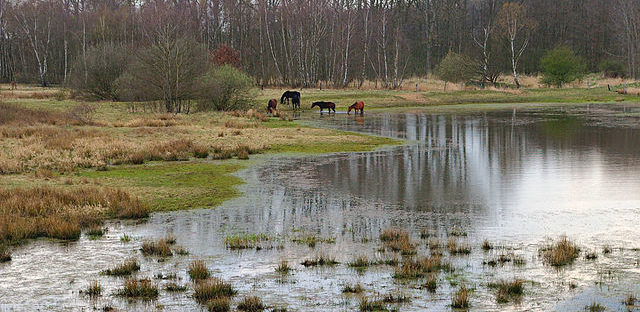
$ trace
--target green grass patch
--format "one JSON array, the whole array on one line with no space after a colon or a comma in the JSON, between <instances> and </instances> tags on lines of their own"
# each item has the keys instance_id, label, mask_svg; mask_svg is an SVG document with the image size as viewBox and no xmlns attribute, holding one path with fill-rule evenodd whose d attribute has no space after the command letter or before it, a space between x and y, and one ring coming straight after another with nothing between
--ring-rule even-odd
<instances>
[{"instance_id":1,"label":"green grass patch","mask_svg":"<svg viewBox=\"0 0 640 312\"><path fill-rule=\"evenodd\" d=\"M235 162L225 163L199 162L184 162L182 163L152 163L147 165L118 167L105 171L88 171L77 174L83 177L99 179L103 185L123 187L148 204L152 211L167 211L210 207L214 207L229 199L239 196L239 192L235 187L243 183L242 179L231 174L245 167Z\"/></svg>"},{"instance_id":2,"label":"green grass patch","mask_svg":"<svg viewBox=\"0 0 640 312\"><path fill-rule=\"evenodd\" d=\"M347 142L325 143L305 143L290 145L273 145L268 151L272 153L314 154L340 153L347 152L361 152L372 151L384 146L395 145L401 144L400 140L382 137L370 136L369 136L339 131L337 133L361 136L368 138L363 142Z\"/></svg>"}]
</instances>

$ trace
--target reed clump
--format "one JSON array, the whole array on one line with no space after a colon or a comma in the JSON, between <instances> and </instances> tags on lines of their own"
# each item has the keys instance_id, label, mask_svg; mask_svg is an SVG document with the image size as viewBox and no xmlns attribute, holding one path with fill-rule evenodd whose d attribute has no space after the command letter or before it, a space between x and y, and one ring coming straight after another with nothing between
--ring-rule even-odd
<instances>
[{"instance_id":1,"label":"reed clump","mask_svg":"<svg viewBox=\"0 0 640 312\"><path fill-rule=\"evenodd\" d=\"M259 297L255 296L248 296L238 303L237 308L239 311L250 312L258 312L263 311L267 308Z\"/></svg>"},{"instance_id":2,"label":"reed clump","mask_svg":"<svg viewBox=\"0 0 640 312\"><path fill-rule=\"evenodd\" d=\"M524 280L518 279L512 280L502 280L498 282L489 284L489 287L497 290L496 299L498 303L506 303L515 300L515 301L519 300L524 293Z\"/></svg>"},{"instance_id":3,"label":"reed clump","mask_svg":"<svg viewBox=\"0 0 640 312\"><path fill-rule=\"evenodd\" d=\"M383 243L384 248L395 252L399 252L403 255L416 255L416 245L411 240L408 233L402 230L394 228L389 228L391 229L386 229L380 234L380 238Z\"/></svg>"},{"instance_id":4,"label":"reed clump","mask_svg":"<svg viewBox=\"0 0 640 312\"><path fill-rule=\"evenodd\" d=\"M0 242L15 241L43 237L71 240L79 239L82 229L101 224L106 218L140 218L148 216L148 209L137 200L124 191L111 188L81 187L70 189L47 187L37 187L28 189L6 189L0 190Z\"/></svg>"},{"instance_id":5,"label":"reed clump","mask_svg":"<svg viewBox=\"0 0 640 312\"><path fill-rule=\"evenodd\" d=\"M152 283L150 279L127 279L124 285L121 289L116 292L116 295L129 298L149 300L157 298L159 293L158 291L158 287Z\"/></svg>"},{"instance_id":6,"label":"reed clump","mask_svg":"<svg viewBox=\"0 0 640 312\"><path fill-rule=\"evenodd\" d=\"M441 256L437 255L433 255L426 257L422 257L418 259L405 259L400 267L396 268L394 275L394 278L401 279L410 279L421 278L425 276L429 273L433 273L442 270L446 270L450 268L450 264L442 260Z\"/></svg>"},{"instance_id":7,"label":"reed clump","mask_svg":"<svg viewBox=\"0 0 640 312\"><path fill-rule=\"evenodd\" d=\"M573 242L569 240L566 236L562 236L561 238L554 243L546 247L541 250L544 262L550 265L555 266L562 266L567 265L573 263L575 259L577 259L580 253L579 247Z\"/></svg>"},{"instance_id":8,"label":"reed clump","mask_svg":"<svg viewBox=\"0 0 640 312\"><path fill-rule=\"evenodd\" d=\"M285 260L283 259L275 270L277 273L285 275L289 273L291 269L291 268L288 264L287 260Z\"/></svg>"},{"instance_id":9,"label":"reed clump","mask_svg":"<svg viewBox=\"0 0 640 312\"><path fill-rule=\"evenodd\" d=\"M204 280L209 278L210 277L210 273L203 260L196 260L189 264L188 270L188 274L190 278L194 281Z\"/></svg>"},{"instance_id":10,"label":"reed clump","mask_svg":"<svg viewBox=\"0 0 640 312\"><path fill-rule=\"evenodd\" d=\"M142 254L148 256L170 257L174 255L171 248L171 242L163 238L156 241L146 240L142 243L141 250Z\"/></svg>"},{"instance_id":11,"label":"reed clump","mask_svg":"<svg viewBox=\"0 0 640 312\"><path fill-rule=\"evenodd\" d=\"M228 312L231 310L230 305L230 298L228 297L216 297L211 299L206 303L207 309L207 311L212 312Z\"/></svg>"},{"instance_id":12,"label":"reed clump","mask_svg":"<svg viewBox=\"0 0 640 312\"><path fill-rule=\"evenodd\" d=\"M447 246L448 250L451 255L457 255L462 254L466 255L471 253L471 246L468 244L464 243L460 243L454 238L450 238L448 241Z\"/></svg>"},{"instance_id":13,"label":"reed clump","mask_svg":"<svg viewBox=\"0 0 640 312\"><path fill-rule=\"evenodd\" d=\"M116 276L127 276L132 274L140 270L140 266L135 258L131 258L124 261L125 262L112 268L107 269L101 272L103 275Z\"/></svg>"},{"instance_id":14,"label":"reed clump","mask_svg":"<svg viewBox=\"0 0 640 312\"><path fill-rule=\"evenodd\" d=\"M452 301L451 305L453 308L460 309L468 309L470 306L470 292L468 288L464 285L461 285L457 291L452 295Z\"/></svg>"},{"instance_id":15,"label":"reed clump","mask_svg":"<svg viewBox=\"0 0 640 312\"><path fill-rule=\"evenodd\" d=\"M363 286L359 283L355 283L357 284L348 284L343 287L342 291L343 293L352 294L359 294L365 291L364 290Z\"/></svg>"},{"instance_id":16,"label":"reed clump","mask_svg":"<svg viewBox=\"0 0 640 312\"><path fill-rule=\"evenodd\" d=\"M387 306L387 305L382 299L376 298L362 297L360 301L359 307L359 311L362 312L373 312L388 311Z\"/></svg>"},{"instance_id":17,"label":"reed clump","mask_svg":"<svg viewBox=\"0 0 640 312\"><path fill-rule=\"evenodd\" d=\"M98 280L90 282L90 283L86 290L82 291L82 293L90 297L97 297L101 295L102 293L102 288L98 281L96 281Z\"/></svg>"},{"instance_id":18,"label":"reed clump","mask_svg":"<svg viewBox=\"0 0 640 312\"><path fill-rule=\"evenodd\" d=\"M224 281L218 278L208 278L210 279L202 280L197 282L194 288L194 299L201 303L205 303L215 298L226 297L230 297L234 296L237 292L230 283Z\"/></svg>"}]
</instances>

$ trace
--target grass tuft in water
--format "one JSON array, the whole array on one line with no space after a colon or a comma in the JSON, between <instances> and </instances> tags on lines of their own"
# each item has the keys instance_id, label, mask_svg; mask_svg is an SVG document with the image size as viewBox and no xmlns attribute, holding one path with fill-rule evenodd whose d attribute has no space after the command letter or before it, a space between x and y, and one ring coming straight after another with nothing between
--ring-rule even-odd
<instances>
[{"instance_id":1,"label":"grass tuft in water","mask_svg":"<svg viewBox=\"0 0 640 312\"><path fill-rule=\"evenodd\" d=\"M448 241L447 246L448 250L451 255L457 255L462 254L466 255L471 253L471 246L465 243L458 243L458 241L454 238L450 238Z\"/></svg>"},{"instance_id":2,"label":"grass tuft in water","mask_svg":"<svg viewBox=\"0 0 640 312\"><path fill-rule=\"evenodd\" d=\"M210 277L210 273L203 260L196 260L189 264L188 270L188 274L193 281L196 281L208 279Z\"/></svg>"},{"instance_id":3,"label":"grass tuft in water","mask_svg":"<svg viewBox=\"0 0 640 312\"><path fill-rule=\"evenodd\" d=\"M372 299L367 297L362 297L360 301L359 307L359 311L362 312L372 312L389 311L385 302L381 299L375 299L377 298Z\"/></svg>"},{"instance_id":4,"label":"grass tuft in water","mask_svg":"<svg viewBox=\"0 0 640 312\"><path fill-rule=\"evenodd\" d=\"M482 246L482 250L487 251L492 250L494 247L489 241L485 239L483 242Z\"/></svg>"},{"instance_id":5,"label":"grass tuft in water","mask_svg":"<svg viewBox=\"0 0 640 312\"><path fill-rule=\"evenodd\" d=\"M362 255L358 256L350 262L348 264L350 267L358 269L364 269L370 266L372 263L365 255Z\"/></svg>"},{"instance_id":6,"label":"grass tuft in water","mask_svg":"<svg viewBox=\"0 0 640 312\"><path fill-rule=\"evenodd\" d=\"M635 294L628 294L625 298L623 302L624 305L625 303L625 306L635 306L637 299L634 295Z\"/></svg>"},{"instance_id":7,"label":"grass tuft in water","mask_svg":"<svg viewBox=\"0 0 640 312\"><path fill-rule=\"evenodd\" d=\"M206 303L207 307L207 311L212 312L228 312L231 310L230 305L230 301L229 297L218 297L210 299Z\"/></svg>"},{"instance_id":8,"label":"grass tuft in water","mask_svg":"<svg viewBox=\"0 0 640 312\"><path fill-rule=\"evenodd\" d=\"M489 286L491 288L497 289L496 297L497 303L506 303L513 300L518 301L524 293L524 280L516 279L511 281L503 280L496 283L490 283Z\"/></svg>"},{"instance_id":9,"label":"grass tuft in water","mask_svg":"<svg viewBox=\"0 0 640 312\"><path fill-rule=\"evenodd\" d=\"M104 275L115 276L127 276L131 274L140 270L140 266L135 258L131 258L124 261L125 262L112 268L106 269L100 273Z\"/></svg>"},{"instance_id":10,"label":"grass tuft in water","mask_svg":"<svg viewBox=\"0 0 640 312\"><path fill-rule=\"evenodd\" d=\"M0 263L3 263L8 262L12 260L12 255L10 249L5 245L0 244Z\"/></svg>"},{"instance_id":11,"label":"grass tuft in water","mask_svg":"<svg viewBox=\"0 0 640 312\"><path fill-rule=\"evenodd\" d=\"M380 238L383 243L385 250L388 249L394 252L399 252L403 255L416 255L416 245L411 241L408 233L399 229L392 228L390 229L386 229L381 233Z\"/></svg>"},{"instance_id":12,"label":"grass tuft in water","mask_svg":"<svg viewBox=\"0 0 640 312\"><path fill-rule=\"evenodd\" d=\"M437 275L434 273L428 275L426 280L422 287L426 289L430 292L433 293L435 293L437 289Z\"/></svg>"},{"instance_id":13,"label":"grass tuft in water","mask_svg":"<svg viewBox=\"0 0 640 312\"><path fill-rule=\"evenodd\" d=\"M410 301L409 297L403 294L388 294L384 296L383 295L382 301L386 303L396 304L397 303L406 303Z\"/></svg>"},{"instance_id":14,"label":"grass tuft in water","mask_svg":"<svg viewBox=\"0 0 640 312\"><path fill-rule=\"evenodd\" d=\"M585 259L588 260L596 260L598 258L598 254L595 252L589 252L585 255Z\"/></svg>"},{"instance_id":15,"label":"grass tuft in water","mask_svg":"<svg viewBox=\"0 0 640 312\"><path fill-rule=\"evenodd\" d=\"M238 303L237 308L239 311L250 312L258 312L263 311L267 308L266 307L260 298L256 296L248 296L250 297L245 297L243 300Z\"/></svg>"},{"instance_id":16,"label":"grass tuft in water","mask_svg":"<svg viewBox=\"0 0 640 312\"><path fill-rule=\"evenodd\" d=\"M610 254L612 251L612 247L608 245L605 245L603 248L603 254Z\"/></svg>"},{"instance_id":17,"label":"grass tuft in water","mask_svg":"<svg viewBox=\"0 0 640 312\"><path fill-rule=\"evenodd\" d=\"M275 272L280 274L285 275L289 273L291 269L291 268L288 264L287 260L285 260L283 259L275 270Z\"/></svg>"},{"instance_id":18,"label":"grass tuft in water","mask_svg":"<svg viewBox=\"0 0 640 312\"><path fill-rule=\"evenodd\" d=\"M220 297L229 297L233 296L237 293L230 283L224 281L218 278L208 278L210 279L202 280L197 282L194 288L194 299L201 303L205 303L212 299Z\"/></svg>"},{"instance_id":19,"label":"grass tuft in water","mask_svg":"<svg viewBox=\"0 0 640 312\"><path fill-rule=\"evenodd\" d=\"M449 236L458 237L465 237L467 236L467 232L460 228L456 226L454 226L449 229L448 234Z\"/></svg>"},{"instance_id":20,"label":"grass tuft in water","mask_svg":"<svg viewBox=\"0 0 640 312\"><path fill-rule=\"evenodd\" d=\"M400 267L396 268L395 272L393 277L399 279L413 279L420 278L424 277L427 273L432 273L447 269L451 266L448 262L443 262L440 256L434 255L436 256L423 257L415 260L411 259L405 259Z\"/></svg>"},{"instance_id":21,"label":"grass tuft in water","mask_svg":"<svg viewBox=\"0 0 640 312\"><path fill-rule=\"evenodd\" d=\"M169 292L183 292L187 290L187 287L183 285L180 285L174 282L171 282L166 285L164 289Z\"/></svg>"},{"instance_id":22,"label":"grass tuft in water","mask_svg":"<svg viewBox=\"0 0 640 312\"><path fill-rule=\"evenodd\" d=\"M123 288L119 289L116 293L116 295L123 297L139 299L149 300L157 298L159 293L156 285L152 284L151 280L147 279L130 279L126 280Z\"/></svg>"},{"instance_id":23,"label":"grass tuft in water","mask_svg":"<svg viewBox=\"0 0 640 312\"><path fill-rule=\"evenodd\" d=\"M544 262L550 265L555 266L562 266L567 265L573 263L576 258L578 258L580 251L576 244L569 240L566 236L562 236L558 241L549 246L548 246L541 250L543 257Z\"/></svg>"},{"instance_id":24,"label":"grass tuft in water","mask_svg":"<svg viewBox=\"0 0 640 312\"><path fill-rule=\"evenodd\" d=\"M97 297L101 295L102 293L102 288L98 281L97 280L90 282L90 283L86 290L80 292L90 297Z\"/></svg>"},{"instance_id":25,"label":"grass tuft in water","mask_svg":"<svg viewBox=\"0 0 640 312\"><path fill-rule=\"evenodd\" d=\"M467 289L465 285L461 285L457 291L452 295L452 301L451 305L453 308L460 309L468 309L470 306L469 300L470 298L470 293L469 289Z\"/></svg>"},{"instance_id":26,"label":"grass tuft in water","mask_svg":"<svg viewBox=\"0 0 640 312\"><path fill-rule=\"evenodd\" d=\"M173 256L171 248L171 243L165 239L159 239L161 240L153 241L147 240L143 242L141 247L141 251L143 255L150 256L169 257Z\"/></svg>"},{"instance_id":27,"label":"grass tuft in water","mask_svg":"<svg viewBox=\"0 0 640 312\"><path fill-rule=\"evenodd\" d=\"M86 232L86 234L91 240L97 239L101 237L106 233L107 229L99 225L93 225L95 226L91 226Z\"/></svg>"},{"instance_id":28,"label":"grass tuft in water","mask_svg":"<svg viewBox=\"0 0 640 312\"><path fill-rule=\"evenodd\" d=\"M359 294L363 292L364 292L364 290L363 286L359 283L355 284L348 284L343 287L342 292L342 293L353 294Z\"/></svg>"},{"instance_id":29,"label":"grass tuft in water","mask_svg":"<svg viewBox=\"0 0 640 312\"><path fill-rule=\"evenodd\" d=\"M605 307L598 303L599 302L594 301L593 303L585 307L585 310L591 312L601 312L605 311Z\"/></svg>"},{"instance_id":30,"label":"grass tuft in water","mask_svg":"<svg viewBox=\"0 0 640 312\"><path fill-rule=\"evenodd\" d=\"M322 255L314 259L308 259L301 263L302 265L306 267L317 266L332 266L340 263L333 258Z\"/></svg>"},{"instance_id":31,"label":"grass tuft in water","mask_svg":"<svg viewBox=\"0 0 640 312\"><path fill-rule=\"evenodd\" d=\"M262 249L262 243L270 241L274 238L266 234L261 233L257 234L249 234L245 233L243 234L230 235L225 237L225 246L230 249Z\"/></svg>"},{"instance_id":32,"label":"grass tuft in water","mask_svg":"<svg viewBox=\"0 0 640 312\"><path fill-rule=\"evenodd\" d=\"M131 241L131 237L125 233L120 237L120 241L123 243L129 243Z\"/></svg>"}]
</instances>

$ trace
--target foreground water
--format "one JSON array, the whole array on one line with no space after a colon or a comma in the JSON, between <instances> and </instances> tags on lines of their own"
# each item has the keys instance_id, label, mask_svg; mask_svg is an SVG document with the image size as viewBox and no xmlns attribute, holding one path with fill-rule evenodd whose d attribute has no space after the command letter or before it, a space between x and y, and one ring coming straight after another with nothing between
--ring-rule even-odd
<instances>
[{"instance_id":1,"label":"foreground water","mask_svg":"<svg viewBox=\"0 0 640 312\"><path fill-rule=\"evenodd\" d=\"M158 300L147 302L130 302L112 295L124 280L98 275L101 270L135 256L143 265L139 277L176 273L181 284L190 285L185 269L193 259L204 259L214 275L229 281L240 291L236 301L248 295L258 295L271 307L286 307L290 311L357 311L360 297L341 294L344 284L362 283L366 296L382 296L390 293L407 295L411 302L391 306L403 311L450 311L451 294L461 282L473 288L471 310L578 311L595 301L614 311L628 309L621 302L628 293L640 293L640 145L640 130L632 127L617 127L567 115L534 110L518 112L496 112L434 115L423 113L370 113L366 117L330 116L305 116L312 123L340 129L365 132L408 140L406 145L369 153L340 154L316 157L262 157L259 164L239 173L248 183L241 188L245 195L215 209L155 214L143 224L109 223L110 230L103 238L64 244L41 239L14 250L12 262L0 265L0 311L47 310L90 310L110 306L126 310L199 311L203 308L192 299L192 291L174 294L162 291ZM361 255L382 260L393 255L379 251L381 230L392 227L405 228L419 244L418 254L427 254L427 243L418 236L425 228L444 242L452 226L467 233L461 240L473 246L471 255L449 257L456 269L454 273L440 273L435 294L420 288L424 280L399 281L393 278L394 267L382 265L359 272L345 264ZM580 245L584 252L574 264L560 269L543 265L538 250L551 240L565 234ZM143 238L160 238L171 232L191 254L163 260L141 256L138 250ZM266 233L278 237L283 248L234 251L225 248L224 236L240 233ZM503 279L525 278L525 294L518 303L498 304L488 283ZM299 263L318 255L330 256L342 263L333 267L305 268ZM482 264L503 254L514 254L527 261L524 265L505 264L494 267ZM106 294L94 301L79 294L92 280L99 280ZM292 242L291 238L309 234L336 241L309 246ZM285 258L295 270L284 278L273 270ZM485 238L498 247L486 253L480 247ZM135 238L126 245L119 241L124 232ZM584 256L589 250L598 253L597 260L586 260ZM603 246L613 246L613 253L602 254ZM160 287L169 281L154 279Z\"/></svg>"}]
</instances>

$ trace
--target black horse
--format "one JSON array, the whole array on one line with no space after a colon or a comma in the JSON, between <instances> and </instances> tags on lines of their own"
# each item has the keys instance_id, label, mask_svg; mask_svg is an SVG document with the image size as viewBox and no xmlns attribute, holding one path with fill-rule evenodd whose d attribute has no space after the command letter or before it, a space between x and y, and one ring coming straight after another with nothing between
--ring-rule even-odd
<instances>
[{"instance_id":1,"label":"black horse","mask_svg":"<svg viewBox=\"0 0 640 312\"><path fill-rule=\"evenodd\" d=\"M300 107L300 100L301 96L300 92L294 91L288 91L284 92L281 98L281 104L285 104L285 100L287 105L288 103L289 105L289 99L291 99L291 102L293 106L293 109L299 109Z\"/></svg>"},{"instance_id":2,"label":"black horse","mask_svg":"<svg viewBox=\"0 0 640 312\"><path fill-rule=\"evenodd\" d=\"M330 113L332 109L335 114L335 103L331 102L325 102L319 101L321 102L314 102L311 107L312 108L316 107L316 106L320 108L320 112L322 113L324 108L328 109L329 114Z\"/></svg>"}]
</instances>

